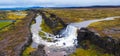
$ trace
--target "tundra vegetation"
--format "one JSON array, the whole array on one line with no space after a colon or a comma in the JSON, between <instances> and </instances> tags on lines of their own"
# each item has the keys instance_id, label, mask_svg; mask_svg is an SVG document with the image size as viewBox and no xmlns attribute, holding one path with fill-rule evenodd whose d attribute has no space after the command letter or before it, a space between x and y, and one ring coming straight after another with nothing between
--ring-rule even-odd
<instances>
[{"instance_id":1,"label":"tundra vegetation","mask_svg":"<svg viewBox=\"0 0 120 56\"><path fill-rule=\"evenodd\" d=\"M22 19L25 17L26 17L27 13L27 11L0 11L0 36L3 32L7 32L12 30L21 20ZM1 35L0 39L3 39Z\"/></svg>"},{"instance_id":2,"label":"tundra vegetation","mask_svg":"<svg viewBox=\"0 0 120 56\"><path fill-rule=\"evenodd\" d=\"M90 24L88 28L96 30L96 32L98 32L101 36L105 37L103 36L108 36L114 38L115 39L119 39L120 37L120 25L119 21L120 23L120 18L116 18L113 20L107 21L103 21L92 23L91 26Z\"/></svg>"},{"instance_id":3,"label":"tundra vegetation","mask_svg":"<svg viewBox=\"0 0 120 56\"><path fill-rule=\"evenodd\" d=\"M81 44L81 46L84 48L77 48L75 52L72 54L69 55L71 56L115 56L112 54L107 53L104 49L103 49L89 42L89 40L84 40L86 41L82 41Z\"/></svg>"},{"instance_id":4,"label":"tundra vegetation","mask_svg":"<svg viewBox=\"0 0 120 56\"><path fill-rule=\"evenodd\" d=\"M30 56L30 53L36 50L36 48L31 48L33 47L29 46L23 51L22 56Z\"/></svg>"},{"instance_id":5,"label":"tundra vegetation","mask_svg":"<svg viewBox=\"0 0 120 56\"><path fill-rule=\"evenodd\" d=\"M120 14L120 8L93 8L89 9L85 8L81 9L83 8L79 9L80 8L76 9L44 9L44 10L54 14L62 18L63 21L64 19L64 22L68 23L75 22L79 22L87 20L98 19L109 17L115 16L119 16Z\"/></svg>"}]
</instances>

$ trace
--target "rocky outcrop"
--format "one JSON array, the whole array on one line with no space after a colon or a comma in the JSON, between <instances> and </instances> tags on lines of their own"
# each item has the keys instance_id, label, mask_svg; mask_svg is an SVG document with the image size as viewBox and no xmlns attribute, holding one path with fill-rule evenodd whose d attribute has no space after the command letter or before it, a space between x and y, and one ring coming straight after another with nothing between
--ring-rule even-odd
<instances>
[{"instance_id":1,"label":"rocky outcrop","mask_svg":"<svg viewBox=\"0 0 120 56\"><path fill-rule=\"evenodd\" d=\"M81 42L81 41L88 40L92 43L100 47L101 48L102 48L108 52L109 53L111 53L115 55L116 56L120 56L120 41L118 40L113 39L112 37L107 37L109 36L104 37L98 36L100 35L96 33L89 30L85 28L83 28L79 30L78 33L78 38L77 36L78 44L82 43Z\"/></svg>"},{"instance_id":2,"label":"rocky outcrop","mask_svg":"<svg viewBox=\"0 0 120 56\"><path fill-rule=\"evenodd\" d=\"M31 56L47 56L44 49L44 45L39 45L37 50L31 53Z\"/></svg>"},{"instance_id":3,"label":"rocky outcrop","mask_svg":"<svg viewBox=\"0 0 120 56\"><path fill-rule=\"evenodd\" d=\"M66 28L67 24L63 22L61 18L55 15L56 14L49 13L46 11L39 10L40 13L45 21L46 24L52 29L54 34L57 34L59 31L60 30L63 28L60 29L57 29L57 27L62 26L64 28L65 26ZM54 29L55 29L55 30L54 31Z\"/></svg>"}]
</instances>

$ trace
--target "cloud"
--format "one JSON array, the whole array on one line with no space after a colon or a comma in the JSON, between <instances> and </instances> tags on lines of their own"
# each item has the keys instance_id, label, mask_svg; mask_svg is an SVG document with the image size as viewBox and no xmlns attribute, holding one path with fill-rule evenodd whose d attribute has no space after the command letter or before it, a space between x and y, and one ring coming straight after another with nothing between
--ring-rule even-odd
<instances>
[{"instance_id":1,"label":"cloud","mask_svg":"<svg viewBox=\"0 0 120 56\"><path fill-rule=\"evenodd\" d=\"M23 1L19 0L3 0L1 1L0 2L0 7L23 7L36 6L49 7L64 7L77 6L86 6L99 5L120 5L119 1L120 3L120 0L21 0Z\"/></svg>"}]
</instances>

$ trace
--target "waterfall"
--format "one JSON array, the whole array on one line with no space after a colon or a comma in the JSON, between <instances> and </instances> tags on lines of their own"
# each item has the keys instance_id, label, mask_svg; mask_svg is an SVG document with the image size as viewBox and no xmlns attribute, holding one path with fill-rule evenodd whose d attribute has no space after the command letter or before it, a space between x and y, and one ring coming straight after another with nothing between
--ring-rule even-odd
<instances>
[{"instance_id":1,"label":"waterfall","mask_svg":"<svg viewBox=\"0 0 120 56\"><path fill-rule=\"evenodd\" d=\"M60 35L61 38L56 39L59 41L57 42L56 42L58 46L69 47L69 46L73 46L77 44L77 41L75 41L77 38L77 28L73 26L69 25L68 25L64 31L62 31L62 33Z\"/></svg>"}]
</instances>

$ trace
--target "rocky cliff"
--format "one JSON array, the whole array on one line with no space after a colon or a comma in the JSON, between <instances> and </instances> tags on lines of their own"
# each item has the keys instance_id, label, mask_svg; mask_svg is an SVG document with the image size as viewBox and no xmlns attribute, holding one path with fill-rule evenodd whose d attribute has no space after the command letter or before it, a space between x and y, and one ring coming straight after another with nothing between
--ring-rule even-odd
<instances>
[{"instance_id":1,"label":"rocky cliff","mask_svg":"<svg viewBox=\"0 0 120 56\"><path fill-rule=\"evenodd\" d=\"M104 37L99 36L99 34L91 31L86 28L83 28L79 30L78 33L78 38L77 36L78 43L79 45L82 41L87 40L88 40L92 43L107 51L109 53L111 53L115 55L116 56L120 56L120 47L119 49L120 45L120 40L116 40L111 37L106 36Z\"/></svg>"},{"instance_id":2,"label":"rocky cliff","mask_svg":"<svg viewBox=\"0 0 120 56\"><path fill-rule=\"evenodd\" d=\"M59 31L60 30L65 27L68 25L62 21L64 20L60 20L62 19L60 18L54 14L50 13L49 13L46 11L40 11L42 10L39 11L45 21L45 22L52 30L54 34L57 34Z\"/></svg>"}]
</instances>

